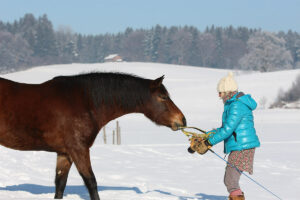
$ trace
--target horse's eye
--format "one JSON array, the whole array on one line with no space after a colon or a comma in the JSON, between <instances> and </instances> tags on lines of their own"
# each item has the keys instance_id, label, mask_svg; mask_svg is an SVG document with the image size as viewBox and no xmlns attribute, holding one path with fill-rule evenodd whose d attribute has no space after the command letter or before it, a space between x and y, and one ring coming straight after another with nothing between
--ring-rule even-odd
<instances>
[{"instance_id":1,"label":"horse's eye","mask_svg":"<svg viewBox=\"0 0 300 200\"><path fill-rule=\"evenodd\" d=\"M170 98L166 95L159 95L159 98L164 101L168 100Z\"/></svg>"}]
</instances>

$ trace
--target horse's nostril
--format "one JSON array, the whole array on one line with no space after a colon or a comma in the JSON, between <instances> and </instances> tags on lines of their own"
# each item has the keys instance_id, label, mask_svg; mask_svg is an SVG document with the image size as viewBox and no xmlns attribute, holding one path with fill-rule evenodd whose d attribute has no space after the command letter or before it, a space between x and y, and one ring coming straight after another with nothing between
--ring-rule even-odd
<instances>
[{"instance_id":1,"label":"horse's nostril","mask_svg":"<svg viewBox=\"0 0 300 200\"><path fill-rule=\"evenodd\" d=\"M184 116L182 119L183 126L186 126L187 125L186 120L186 118Z\"/></svg>"}]
</instances>

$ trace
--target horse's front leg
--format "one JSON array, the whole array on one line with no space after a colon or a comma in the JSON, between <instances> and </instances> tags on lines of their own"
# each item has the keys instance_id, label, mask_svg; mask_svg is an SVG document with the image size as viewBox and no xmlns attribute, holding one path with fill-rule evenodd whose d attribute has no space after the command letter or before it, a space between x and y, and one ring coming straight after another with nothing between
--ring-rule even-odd
<instances>
[{"instance_id":1,"label":"horse's front leg","mask_svg":"<svg viewBox=\"0 0 300 200\"><path fill-rule=\"evenodd\" d=\"M55 199L62 199L66 184L68 176L69 171L72 164L72 160L68 155L64 154L57 154L57 164L56 169L55 186L56 186Z\"/></svg>"},{"instance_id":2,"label":"horse's front leg","mask_svg":"<svg viewBox=\"0 0 300 200\"><path fill-rule=\"evenodd\" d=\"M99 194L98 193L98 189L96 179L92 170L90 159L90 156L89 149L78 149L71 151L71 155L75 165L76 165L77 169L83 180L89 192L91 200L100 200Z\"/></svg>"}]
</instances>

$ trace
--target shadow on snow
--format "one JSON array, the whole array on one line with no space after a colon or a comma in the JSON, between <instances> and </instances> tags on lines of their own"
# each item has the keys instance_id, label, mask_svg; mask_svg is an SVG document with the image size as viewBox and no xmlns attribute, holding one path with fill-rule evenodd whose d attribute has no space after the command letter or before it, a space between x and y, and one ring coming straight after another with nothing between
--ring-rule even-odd
<instances>
[{"instance_id":1,"label":"shadow on snow","mask_svg":"<svg viewBox=\"0 0 300 200\"><path fill-rule=\"evenodd\" d=\"M196 196L180 196L172 194L172 193L159 190L152 190L154 191L149 191L145 193L152 192L157 192L162 194L171 196L176 197L178 197L179 200L223 200L228 198L225 196L209 195L202 193L198 193L194 195Z\"/></svg>"},{"instance_id":2,"label":"shadow on snow","mask_svg":"<svg viewBox=\"0 0 300 200\"><path fill-rule=\"evenodd\" d=\"M166 195L174 197L178 197L179 200L187 200L191 199L196 200L222 200L226 199L226 196L223 196L209 195L201 193L195 194L195 196L180 196L167 192L160 190L155 190L144 192L142 192L138 187L134 187L112 186L98 186L98 191L104 191L108 190L119 191L132 191L138 194L143 194L153 192L157 192ZM33 184L19 184L21 185L17 185L2 187L0 187L0 191L23 191L28 192L34 194L44 194L53 193L53 197L54 195L55 187L53 186L45 186ZM80 198L88 200L89 199L89 195L87 191L85 186L81 185L83 186L66 186L65 190L64 195L76 195L80 196Z\"/></svg>"}]
</instances>

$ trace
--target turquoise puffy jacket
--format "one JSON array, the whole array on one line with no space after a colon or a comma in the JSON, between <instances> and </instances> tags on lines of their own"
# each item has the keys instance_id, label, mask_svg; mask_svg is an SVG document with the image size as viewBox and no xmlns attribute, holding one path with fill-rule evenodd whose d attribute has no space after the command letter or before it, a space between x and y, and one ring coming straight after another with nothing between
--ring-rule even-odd
<instances>
[{"instance_id":1,"label":"turquoise puffy jacket","mask_svg":"<svg viewBox=\"0 0 300 200\"><path fill-rule=\"evenodd\" d=\"M229 153L232 151L248 149L261 146L254 127L253 115L252 112L257 106L257 104L253 98L249 95L245 95L242 93L237 93L230 99L225 102L224 106L224 110L222 118L222 127L211 131L212 133L208 139L211 144L214 145L224 140L224 152Z\"/></svg>"}]
</instances>

